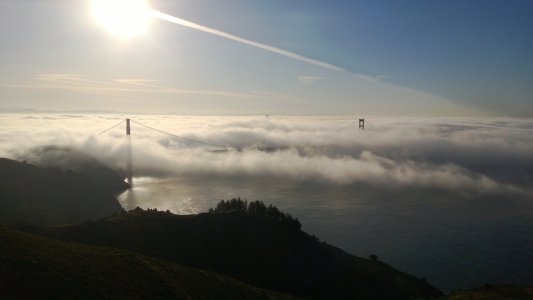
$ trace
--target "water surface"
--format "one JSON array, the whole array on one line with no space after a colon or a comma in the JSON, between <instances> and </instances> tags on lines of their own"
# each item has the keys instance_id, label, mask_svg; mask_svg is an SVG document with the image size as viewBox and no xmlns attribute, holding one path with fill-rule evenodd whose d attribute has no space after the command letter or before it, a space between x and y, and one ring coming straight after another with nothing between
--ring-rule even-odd
<instances>
[{"instance_id":1,"label":"water surface","mask_svg":"<svg viewBox=\"0 0 533 300\"><path fill-rule=\"evenodd\" d=\"M303 225L303 230L353 254L366 257L371 254L401 270L425 278L438 287L447 290L479 286L485 283L533 283L533 202L526 196L502 194L480 195L454 193L444 190L437 192L433 189L371 186L362 184L336 185L305 181L292 181L279 178L232 178L183 176L168 179L136 178L134 188L119 196L121 203L127 209L138 207L172 211L179 214L191 214L206 211L220 200L235 197L251 200L261 200L275 205L299 219Z\"/></svg>"}]
</instances>

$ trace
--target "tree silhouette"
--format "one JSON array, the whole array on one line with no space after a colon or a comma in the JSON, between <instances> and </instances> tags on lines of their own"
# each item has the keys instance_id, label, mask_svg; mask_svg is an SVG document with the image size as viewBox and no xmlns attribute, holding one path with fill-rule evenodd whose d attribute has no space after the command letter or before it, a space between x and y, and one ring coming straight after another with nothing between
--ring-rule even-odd
<instances>
[{"instance_id":1,"label":"tree silhouette","mask_svg":"<svg viewBox=\"0 0 533 300\"><path fill-rule=\"evenodd\" d=\"M293 218L290 214L281 212L278 208L272 205L267 206L261 201L255 201L249 202L245 199L244 201L239 198L234 198L230 200L221 200L214 209L210 209L208 212L214 214L219 213L238 212L242 212L252 217L259 218L263 218L284 224L289 227L297 230L301 230L301 224L297 218Z\"/></svg>"}]
</instances>

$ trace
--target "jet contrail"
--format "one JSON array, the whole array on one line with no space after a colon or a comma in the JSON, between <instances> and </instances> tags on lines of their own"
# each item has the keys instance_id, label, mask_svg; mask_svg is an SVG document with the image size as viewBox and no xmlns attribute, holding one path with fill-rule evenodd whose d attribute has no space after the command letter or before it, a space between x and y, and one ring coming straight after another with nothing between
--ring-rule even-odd
<instances>
[{"instance_id":1,"label":"jet contrail","mask_svg":"<svg viewBox=\"0 0 533 300\"><path fill-rule=\"evenodd\" d=\"M335 71L344 71L344 69L340 67L318 60L314 59L292 52L272 46L253 41L215 29L211 28L176 17L154 10L151 11L153 16L166 21L184 26L222 37L248 45L275 53L297 60Z\"/></svg>"}]
</instances>

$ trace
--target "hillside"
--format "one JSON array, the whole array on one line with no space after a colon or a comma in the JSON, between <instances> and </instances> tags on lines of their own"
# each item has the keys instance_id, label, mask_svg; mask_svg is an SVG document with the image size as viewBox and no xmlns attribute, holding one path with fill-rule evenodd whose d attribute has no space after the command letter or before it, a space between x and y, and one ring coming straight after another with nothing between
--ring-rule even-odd
<instances>
[{"instance_id":1,"label":"hillside","mask_svg":"<svg viewBox=\"0 0 533 300\"><path fill-rule=\"evenodd\" d=\"M22 233L0 226L0 299L293 299L292 297L256 288L222 275L181 266L119 249L89 246L53 240Z\"/></svg>"},{"instance_id":2,"label":"hillside","mask_svg":"<svg viewBox=\"0 0 533 300\"><path fill-rule=\"evenodd\" d=\"M254 202L254 208L237 200L233 200L230 206L220 205L209 213L184 216L152 210L145 211L138 209L101 220L77 225L43 227L18 226L23 230L60 239L95 245L110 246L129 250L177 263L218 272L257 286L312 299L413 299L437 297L442 293L423 280L401 272L382 262L356 257L325 243L301 231L298 221L274 208L265 206L259 202Z\"/></svg>"},{"instance_id":3,"label":"hillside","mask_svg":"<svg viewBox=\"0 0 533 300\"><path fill-rule=\"evenodd\" d=\"M83 152L70 148L50 145L48 146L34 148L20 156L17 160L22 161L26 161L31 164L41 167L50 168L57 168L64 171L71 171L85 176L86 180L97 186L99 189L104 190L112 194L116 194L126 190L130 186L124 181L125 175L120 174L115 170L104 164L98 160Z\"/></svg>"},{"instance_id":4,"label":"hillside","mask_svg":"<svg viewBox=\"0 0 533 300\"><path fill-rule=\"evenodd\" d=\"M5 224L23 222L42 224L55 224L74 223L106 217L123 210L114 195L120 188L115 181L110 181L109 185L103 182L96 182L89 176L69 170L62 170L58 168L40 167L21 162L0 158L0 222Z\"/></svg>"},{"instance_id":5,"label":"hillside","mask_svg":"<svg viewBox=\"0 0 533 300\"><path fill-rule=\"evenodd\" d=\"M502 285L486 285L479 288L469 290L453 292L452 294L442 298L441 300L475 300L479 299L488 300L529 300L533 299L533 286L524 286Z\"/></svg>"}]
</instances>

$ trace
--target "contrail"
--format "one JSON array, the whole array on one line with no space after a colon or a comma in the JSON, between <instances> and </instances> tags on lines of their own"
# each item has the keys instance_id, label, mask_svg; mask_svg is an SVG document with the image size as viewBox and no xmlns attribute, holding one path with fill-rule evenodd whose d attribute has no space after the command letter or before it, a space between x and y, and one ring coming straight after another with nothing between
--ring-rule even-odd
<instances>
[{"instance_id":1,"label":"contrail","mask_svg":"<svg viewBox=\"0 0 533 300\"><path fill-rule=\"evenodd\" d=\"M292 52L272 46L250 40L234 35L215 29L198 24L160 12L161 11L152 10L151 12L153 16L166 21L191 28L215 35L251 46L262 49L288 57L297 60L318 66L324 68L337 71L346 71L342 68L319 60L314 59Z\"/></svg>"}]
</instances>

